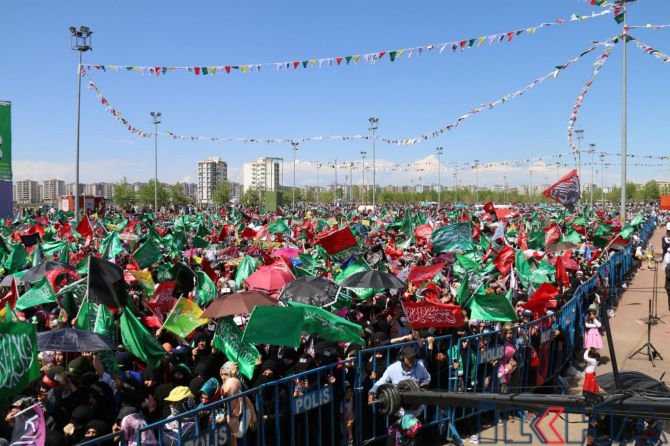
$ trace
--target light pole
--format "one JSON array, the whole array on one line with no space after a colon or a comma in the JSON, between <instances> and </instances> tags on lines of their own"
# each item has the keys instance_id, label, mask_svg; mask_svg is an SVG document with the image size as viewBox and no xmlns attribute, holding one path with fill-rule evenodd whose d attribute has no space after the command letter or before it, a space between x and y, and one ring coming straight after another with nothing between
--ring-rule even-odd
<instances>
[{"instance_id":1,"label":"light pole","mask_svg":"<svg viewBox=\"0 0 670 446\"><path fill-rule=\"evenodd\" d=\"M560 178L560 162L556 162L557 176L557 182Z\"/></svg>"},{"instance_id":2,"label":"light pole","mask_svg":"<svg viewBox=\"0 0 670 446\"><path fill-rule=\"evenodd\" d=\"M529 200L532 204L532 197L533 183L533 179L532 181L533 173L531 168L529 171L530 177L529 196Z\"/></svg>"},{"instance_id":3,"label":"light pole","mask_svg":"<svg viewBox=\"0 0 670 446\"><path fill-rule=\"evenodd\" d=\"M478 178L478 174L479 160L475 160L476 181L476 203L474 204L478 204L479 202L479 189L478 184L479 186Z\"/></svg>"},{"instance_id":4,"label":"light pole","mask_svg":"<svg viewBox=\"0 0 670 446\"><path fill-rule=\"evenodd\" d=\"M373 168L373 173L372 171L373 179L372 203L373 209L373 214L376 213L376 155L375 151L376 135L376 131L378 128L378 123L379 119L374 117L369 118L370 125L370 129L372 133L372 146Z\"/></svg>"},{"instance_id":5,"label":"light pole","mask_svg":"<svg viewBox=\"0 0 670 446\"><path fill-rule=\"evenodd\" d=\"M441 199L441 156L443 152L443 147L437 147L436 149L438 157L438 192L437 209L440 209Z\"/></svg>"},{"instance_id":6,"label":"light pole","mask_svg":"<svg viewBox=\"0 0 670 446\"><path fill-rule=\"evenodd\" d=\"M158 173L157 164L157 152L158 130L158 126L161 122L162 112L150 112L150 116L152 117L152 122L154 125L155 130L154 134L155 138L154 150L155 166L154 189L154 212L158 213L157 198L157 188L158 180L157 171Z\"/></svg>"},{"instance_id":7,"label":"light pole","mask_svg":"<svg viewBox=\"0 0 670 446\"><path fill-rule=\"evenodd\" d=\"M589 143L591 155L591 174L590 195L590 203L591 209L593 206L593 195L594 173L594 158L595 148L596 144L592 143L590 145Z\"/></svg>"},{"instance_id":8,"label":"light pole","mask_svg":"<svg viewBox=\"0 0 670 446\"><path fill-rule=\"evenodd\" d=\"M319 178L319 171L322 164L321 162L317 162L316 164L317 168L317 172L316 191L316 199L318 205L319 203L319 191L320 187Z\"/></svg>"},{"instance_id":9,"label":"light pole","mask_svg":"<svg viewBox=\"0 0 670 446\"><path fill-rule=\"evenodd\" d=\"M333 164L333 166L335 170L335 182L334 199L334 203L337 204L337 192L338 188L337 169L337 162L336 157Z\"/></svg>"},{"instance_id":10,"label":"light pole","mask_svg":"<svg viewBox=\"0 0 670 446\"><path fill-rule=\"evenodd\" d=\"M364 200L362 200L365 204L367 201L367 197L365 179L365 161L367 152L365 151L361 151L362 163L362 182L363 196Z\"/></svg>"},{"instance_id":11,"label":"light pole","mask_svg":"<svg viewBox=\"0 0 670 446\"><path fill-rule=\"evenodd\" d=\"M291 145L292 143L293 153L293 177L292 200L292 209L294 213L295 211L295 200L296 178L296 153L298 150L299 142L293 142L292 140Z\"/></svg>"},{"instance_id":12,"label":"light pole","mask_svg":"<svg viewBox=\"0 0 670 446\"><path fill-rule=\"evenodd\" d=\"M601 167L600 172L601 170L601 206L604 206L604 185L605 169L604 162L605 154L601 152L600 155Z\"/></svg>"},{"instance_id":13,"label":"light pole","mask_svg":"<svg viewBox=\"0 0 670 446\"><path fill-rule=\"evenodd\" d=\"M353 162L349 162L349 166L350 170L349 175L349 201L353 203L353 167L354 163Z\"/></svg>"},{"instance_id":14,"label":"light pole","mask_svg":"<svg viewBox=\"0 0 670 446\"><path fill-rule=\"evenodd\" d=\"M615 0L615 3L622 8L623 17L622 26L623 51L622 56L622 125L621 176L621 193L620 214L621 224L624 224L626 216L626 192L627 170L627 36L627 23L626 4L636 0Z\"/></svg>"},{"instance_id":15,"label":"light pole","mask_svg":"<svg viewBox=\"0 0 670 446\"><path fill-rule=\"evenodd\" d=\"M581 189L582 185L581 176L581 145L583 138L584 130L582 129L576 129L575 132L578 142L578 175L580 179L580 198L581 196Z\"/></svg>"},{"instance_id":16,"label":"light pole","mask_svg":"<svg viewBox=\"0 0 670 446\"><path fill-rule=\"evenodd\" d=\"M82 54L93 49L91 45L91 36L93 32L86 26L80 26L79 30L72 26L68 28L71 34L71 49L75 50L79 52L79 60L77 72L78 79L77 98L77 114L75 152L75 201L74 205L75 217L75 221L79 221L79 191L80 187L79 164L80 140L80 105L81 85L82 63Z\"/></svg>"},{"instance_id":17,"label":"light pole","mask_svg":"<svg viewBox=\"0 0 670 446\"><path fill-rule=\"evenodd\" d=\"M456 167L454 170L453 177L454 183L455 201L458 202L458 192L457 173L458 169Z\"/></svg>"},{"instance_id":18,"label":"light pole","mask_svg":"<svg viewBox=\"0 0 670 446\"><path fill-rule=\"evenodd\" d=\"M504 203L507 203L507 196L506 198L507 191L507 176L503 176L504 180L503 186L504 190L503 199Z\"/></svg>"}]
</instances>

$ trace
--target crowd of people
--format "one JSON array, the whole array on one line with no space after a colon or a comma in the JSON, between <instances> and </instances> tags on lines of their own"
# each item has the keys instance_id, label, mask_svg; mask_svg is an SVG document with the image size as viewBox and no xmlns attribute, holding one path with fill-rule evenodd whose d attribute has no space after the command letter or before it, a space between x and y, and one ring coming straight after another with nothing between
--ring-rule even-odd
<instances>
[{"instance_id":1,"label":"crowd of people","mask_svg":"<svg viewBox=\"0 0 670 446\"><path fill-rule=\"evenodd\" d=\"M413 378L420 386L507 393L516 391L522 370L535 370L531 385L541 385L543 378L537 355L539 337L525 324L560 310L579 286L598 273L599 266L629 241L646 249L636 234L643 220L667 221L669 217L650 204L630 209L638 221L619 222L613 208L570 213L550 207L513 206L503 214L460 207L380 206L376 213L351 206L317 206L266 213L237 205L212 211L119 212L108 209L75 222L72 215L57 211L22 210L3 227L5 319L35 324L38 333L65 327L80 327L85 297L75 293L19 310L12 306L12 279L21 297L32 284L20 282L22 273L50 260L72 266L48 278L55 294L86 276L80 265L89 256L104 258L125 269L127 300L122 308L106 304L116 322L112 337L118 345L112 359L100 352L39 351L40 377L5 404L0 430L0 442L11 438L15 414L37 403L44 409L48 445L72 445L116 432L115 440L137 445L137 432L148 425L189 411L189 416L163 425L160 430L142 430L141 445L175 444L214 423L226 427L230 444L254 444L261 435L266 444L286 444L290 401L318 384L311 374L289 386L266 386L280 378L298 375L325 365L346 361L340 374L327 376L325 384L337 384L337 416L344 428L337 435L338 441L354 444L354 429L369 429L365 422L357 427L353 409L353 385L362 382L372 404L379 385ZM212 320L181 337L157 324L169 311L151 305L152 292L131 272L147 271L155 288L166 281L177 281L173 296L194 299L198 271L214 275L216 298L250 288L241 265L250 256L260 265L280 261L297 276L299 271L334 280L356 259L365 259L372 268L388 271L406 282L406 288L368 290L360 295L347 290L348 301L337 309L338 316L360 325L361 343L329 341L305 332L299 348L267 344L255 345L260 355L252 375L241 373L239 364L215 346L216 324ZM585 367L584 391L599 392L594 372L603 344L601 332L602 307L613 311L606 277L600 276L582 306L588 310L572 364ZM148 365L121 344L118 319L130 307L165 351L161 361ZM403 308L403 302L428 301L459 307L463 321L459 326L414 328ZM468 302L476 294L508 300L516 314L514 318L473 318ZM505 353L482 366L473 362L476 349L466 344L469 335L488 332L498 334ZM432 234L454 223L467 223L470 228L470 247L440 251ZM421 407L393 416L389 439L393 444L416 434L421 423ZM357 244L332 254L324 253L318 242L324 235L349 226ZM389 366L374 354L362 369L351 366L366 350L401 343L400 357ZM156 261L141 269L132 254L149 238L161 249ZM543 306L528 305L541 283L549 283L555 291ZM433 276L416 281L408 279L416 267L444 264ZM662 249L670 307L670 228ZM189 287L167 271L178 262L191 271ZM240 393L265 385L260 405ZM273 257L272 252L290 246L303 255L290 258ZM321 433L313 428L297 444L318 444ZM29 257L17 263L11 257L16 245L23 244ZM46 244L67 241L68 249L44 250ZM447 334L460 341L445 346L438 341ZM211 411L208 404L227 398L229 402ZM555 325L554 339L560 344L565 334ZM511 261L502 259L501 251L512 249ZM234 319L243 330L247 314ZM109 240L111 233L119 234L117 246ZM355 370L364 370L365 377L353 376Z\"/></svg>"}]
</instances>

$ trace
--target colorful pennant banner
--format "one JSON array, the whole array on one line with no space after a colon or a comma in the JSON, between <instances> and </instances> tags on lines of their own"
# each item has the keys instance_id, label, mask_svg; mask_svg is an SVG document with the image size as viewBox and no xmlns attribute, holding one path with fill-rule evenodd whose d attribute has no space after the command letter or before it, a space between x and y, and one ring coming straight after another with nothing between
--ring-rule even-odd
<instances>
[{"instance_id":1,"label":"colorful pennant banner","mask_svg":"<svg viewBox=\"0 0 670 446\"><path fill-rule=\"evenodd\" d=\"M592 73L578 96L576 100L570 115L567 133L568 133L568 142L572 150L575 155L579 153L580 149L575 145L573 136L574 134L574 125L577 119L578 114L585 97L598 74L610 55L614 48L614 43L618 41L618 37L603 44L605 48L594 63Z\"/></svg>"},{"instance_id":2,"label":"colorful pennant banner","mask_svg":"<svg viewBox=\"0 0 670 446\"><path fill-rule=\"evenodd\" d=\"M606 45L603 43L599 43L591 47L576 57L568 61L564 64L555 67L555 69L543 77L536 79L522 89L507 95L497 101L484 103L480 107L472 109L465 114L460 116L453 122L442 127L438 130L412 138L406 139L390 139L380 138L380 140L389 144L400 145L411 145L419 143L430 138L436 138L445 132L451 130L459 125L463 121L468 118L485 110L489 110L510 100L517 98L550 78L556 78L563 70L567 69L570 65L596 49L598 45Z\"/></svg>"},{"instance_id":3,"label":"colorful pennant banner","mask_svg":"<svg viewBox=\"0 0 670 446\"><path fill-rule=\"evenodd\" d=\"M369 64L377 63L385 58L393 62L405 55L408 59L413 57L435 52L441 54L447 50L455 52L481 46L485 43L492 44L512 41L515 37L524 34L534 34L540 29L557 25L574 22L580 22L610 14L612 9L608 9L583 16L572 14L569 19L557 19L552 22L545 22L533 27L484 36L463 39L437 44L427 44L422 46L401 49L377 51L370 53L342 56L267 63L255 63L239 65L166 66L130 66L108 65L84 65L85 69L89 71L94 70L120 72L129 72L156 77L175 72L185 72L198 76L213 76L217 74L248 73L260 72L268 67L273 68L277 71L342 66L355 65L362 61Z\"/></svg>"},{"instance_id":4,"label":"colorful pennant banner","mask_svg":"<svg viewBox=\"0 0 670 446\"><path fill-rule=\"evenodd\" d=\"M666 54L661 52L639 40L628 35L627 34L628 41L632 42L641 50L646 54L651 55L662 61L664 63L670 62L670 57Z\"/></svg>"}]
</instances>

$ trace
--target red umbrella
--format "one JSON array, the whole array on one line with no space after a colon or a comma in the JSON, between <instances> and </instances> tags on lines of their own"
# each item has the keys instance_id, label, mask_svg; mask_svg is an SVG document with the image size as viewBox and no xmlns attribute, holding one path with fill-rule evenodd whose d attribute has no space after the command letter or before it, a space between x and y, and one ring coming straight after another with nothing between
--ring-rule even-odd
<instances>
[{"instance_id":1,"label":"red umbrella","mask_svg":"<svg viewBox=\"0 0 670 446\"><path fill-rule=\"evenodd\" d=\"M277 294L278 291L287 283L295 279L290 272L291 271L270 266L261 266L259 269L249 276L246 281L245 281L251 290L264 291L271 295Z\"/></svg>"},{"instance_id":2,"label":"red umbrella","mask_svg":"<svg viewBox=\"0 0 670 446\"><path fill-rule=\"evenodd\" d=\"M276 257L280 257L288 261L293 258L298 258L299 254L300 254L301 250L297 248L287 247L285 248L278 249L272 252L272 256Z\"/></svg>"},{"instance_id":3,"label":"red umbrella","mask_svg":"<svg viewBox=\"0 0 670 446\"><path fill-rule=\"evenodd\" d=\"M255 306L273 306L277 304L277 301L265 293L257 291L242 291L233 294L221 296L212 302L210 304L201 315L201 318L217 318L226 316L239 315L247 316L251 314Z\"/></svg>"}]
</instances>

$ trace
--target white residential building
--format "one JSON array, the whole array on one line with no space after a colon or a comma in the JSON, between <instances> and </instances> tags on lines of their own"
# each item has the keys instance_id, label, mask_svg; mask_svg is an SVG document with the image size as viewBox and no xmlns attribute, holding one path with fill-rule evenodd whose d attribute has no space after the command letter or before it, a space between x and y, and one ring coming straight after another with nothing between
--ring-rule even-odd
<instances>
[{"instance_id":1,"label":"white residential building","mask_svg":"<svg viewBox=\"0 0 670 446\"><path fill-rule=\"evenodd\" d=\"M243 164L243 187L244 191L253 190L278 191L280 187L281 172L280 167L284 159L280 158L264 157L252 162Z\"/></svg>"},{"instance_id":2,"label":"white residential building","mask_svg":"<svg viewBox=\"0 0 670 446\"><path fill-rule=\"evenodd\" d=\"M212 199L217 186L219 184L227 181L227 163L219 158L217 157L211 157L203 161L198 161L197 192L197 203L212 203Z\"/></svg>"},{"instance_id":3,"label":"white residential building","mask_svg":"<svg viewBox=\"0 0 670 446\"><path fill-rule=\"evenodd\" d=\"M65 180L51 179L43 182L42 193L42 199L45 201L55 201L61 196L66 194Z\"/></svg>"}]
</instances>

